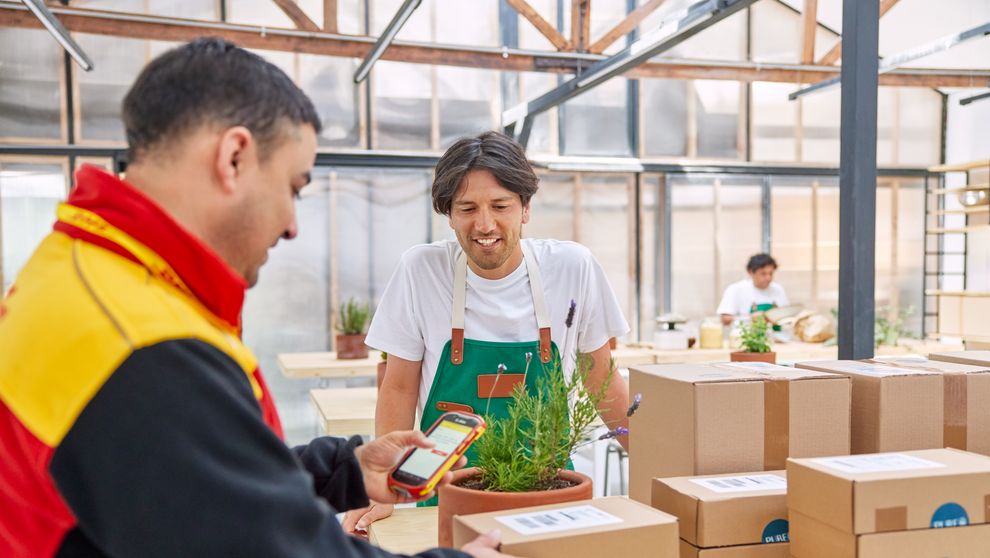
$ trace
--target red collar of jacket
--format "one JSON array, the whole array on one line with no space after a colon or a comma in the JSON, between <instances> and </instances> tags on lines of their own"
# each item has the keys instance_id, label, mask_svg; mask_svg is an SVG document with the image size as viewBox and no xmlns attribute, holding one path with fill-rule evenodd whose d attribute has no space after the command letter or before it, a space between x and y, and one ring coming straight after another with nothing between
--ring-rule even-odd
<instances>
[{"instance_id":1,"label":"red collar of jacket","mask_svg":"<svg viewBox=\"0 0 990 558\"><path fill-rule=\"evenodd\" d=\"M94 166L84 165L76 172L76 184L66 203L97 214L109 223L154 251L170 265L199 301L219 318L240 330L240 319L247 282L203 242L185 229L151 199L126 182ZM122 247L105 238L97 236L60 221L56 224L55 229L74 237L102 246L139 263L138 259Z\"/></svg>"}]
</instances>

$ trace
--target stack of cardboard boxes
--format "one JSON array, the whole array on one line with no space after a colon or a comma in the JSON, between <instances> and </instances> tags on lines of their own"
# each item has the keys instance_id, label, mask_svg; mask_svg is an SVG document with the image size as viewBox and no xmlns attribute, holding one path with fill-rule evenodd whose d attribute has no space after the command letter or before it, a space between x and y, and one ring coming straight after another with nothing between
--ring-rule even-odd
<instances>
[{"instance_id":1,"label":"stack of cardboard boxes","mask_svg":"<svg viewBox=\"0 0 990 558\"><path fill-rule=\"evenodd\" d=\"M655 507L677 517L681 541L681 558L788 558L788 526L786 500L787 480L783 470L745 474L666 478L653 480L652 502Z\"/></svg>"},{"instance_id":2,"label":"stack of cardboard boxes","mask_svg":"<svg viewBox=\"0 0 990 558\"><path fill-rule=\"evenodd\" d=\"M787 502L789 510L791 555L796 558L881 558L990 556L990 525L986 524L990 510L990 458L953 449L936 449L895 453L790 460L787 471L789 480Z\"/></svg>"},{"instance_id":3,"label":"stack of cardboard boxes","mask_svg":"<svg viewBox=\"0 0 990 558\"><path fill-rule=\"evenodd\" d=\"M630 369L630 393L641 393L643 402L639 410L630 420L630 497L645 503L651 503L651 479L656 478L784 469L787 457L807 457L848 454L850 450L850 380L845 376L759 363L649 365Z\"/></svg>"}]
</instances>

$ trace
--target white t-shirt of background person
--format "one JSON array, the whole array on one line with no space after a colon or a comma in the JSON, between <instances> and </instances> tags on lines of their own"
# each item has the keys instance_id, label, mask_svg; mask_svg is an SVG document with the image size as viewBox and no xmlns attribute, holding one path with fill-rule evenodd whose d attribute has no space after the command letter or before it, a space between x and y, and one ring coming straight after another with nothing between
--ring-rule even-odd
<instances>
[{"instance_id":1,"label":"white t-shirt of background person","mask_svg":"<svg viewBox=\"0 0 990 558\"><path fill-rule=\"evenodd\" d=\"M420 416L427 400L444 346L451 338L452 297L454 265L462 249L456 241L445 240L413 247L403 253L397 268L384 291L366 338L366 345L410 361L423 361L417 409ZM567 374L573 373L575 351L590 352L599 349L612 337L624 335L630 330L615 295L600 265L586 247L571 241L522 239L534 255L541 274L551 326L551 336L562 356ZM528 273L524 260L518 268L502 279L490 280L478 276L468 266L465 305L465 338L482 341L503 342L537 341L539 337ZM571 329L564 326L571 299L576 302L576 311Z\"/></svg>"},{"instance_id":2,"label":"white t-shirt of background person","mask_svg":"<svg viewBox=\"0 0 990 558\"><path fill-rule=\"evenodd\" d=\"M751 314L752 306L769 303L773 303L780 307L790 305L787 296L782 286L773 281L766 289L757 289L749 277L729 285L726 289L717 310L717 315L727 314L735 316L747 316Z\"/></svg>"}]
</instances>

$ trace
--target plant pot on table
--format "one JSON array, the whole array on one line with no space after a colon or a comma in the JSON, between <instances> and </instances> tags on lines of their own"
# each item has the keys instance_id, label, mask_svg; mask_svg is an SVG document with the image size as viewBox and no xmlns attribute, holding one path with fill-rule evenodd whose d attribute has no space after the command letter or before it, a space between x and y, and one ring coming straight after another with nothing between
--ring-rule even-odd
<instances>
[{"instance_id":1,"label":"plant pot on table","mask_svg":"<svg viewBox=\"0 0 990 558\"><path fill-rule=\"evenodd\" d=\"M764 352L760 353L756 352L740 351L735 351L730 353L730 361L735 362L763 362L772 364L776 364L776 352Z\"/></svg>"},{"instance_id":2,"label":"plant pot on table","mask_svg":"<svg viewBox=\"0 0 990 558\"><path fill-rule=\"evenodd\" d=\"M342 334L336 336L336 349L338 359L362 359L367 358L369 353L368 348L365 344L365 334L347 335Z\"/></svg>"},{"instance_id":3,"label":"plant pot on table","mask_svg":"<svg viewBox=\"0 0 990 558\"><path fill-rule=\"evenodd\" d=\"M476 467L455 471L452 483L439 487L438 532L438 542L440 547L449 547L453 545L452 528L454 515L464 515L584 500L592 498L592 480L587 476L573 471L563 470L558 473L558 479L570 482L570 486L549 490L525 492L495 492L462 487L457 485L477 477L480 473Z\"/></svg>"}]
</instances>

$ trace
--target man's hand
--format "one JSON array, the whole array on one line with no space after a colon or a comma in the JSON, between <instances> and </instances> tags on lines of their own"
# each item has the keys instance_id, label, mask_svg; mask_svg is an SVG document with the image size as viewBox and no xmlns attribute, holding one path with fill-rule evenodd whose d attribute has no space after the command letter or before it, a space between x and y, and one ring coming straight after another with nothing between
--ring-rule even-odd
<instances>
[{"instance_id":1,"label":"man's hand","mask_svg":"<svg viewBox=\"0 0 990 558\"><path fill-rule=\"evenodd\" d=\"M469 554L475 558L515 558L497 551L500 544L500 531L496 529L486 534L480 536L465 545L460 549L464 552Z\"/></svg>"},{"instance_id":2,"label":"man's hand","mask_svg":"<svg viewBox=\"0 0 990 558\"><path fill-rule=\"evenodd\" d=\"M420 431L396 431L384 435L356 449L355 454L362 471L366 492L369 498L375 502L388 504L429 499L436 493L432 492L420 499L412 499L401 497L389 490L387 484L388 476L401 459L410 448L432 448L435 444ZM454 468L463 467L467 460L462 456ZM442 484L450 481L452 475L448 472L440 482Z\"/></svg>"},{"instance_id":3,"label":"man's hand","mask_svg":"<svg viewBox=\"0 0 990 558\"><path fill-rule=\"evenodd\" d=\"M346 533L350 533L357 531L366 531L368 526L375 521L389 517L393 513L394 507L392 504L373 502L369 507L351 510L346 513L342 522L342 527Z\"/></svg>"}]
</instances>

